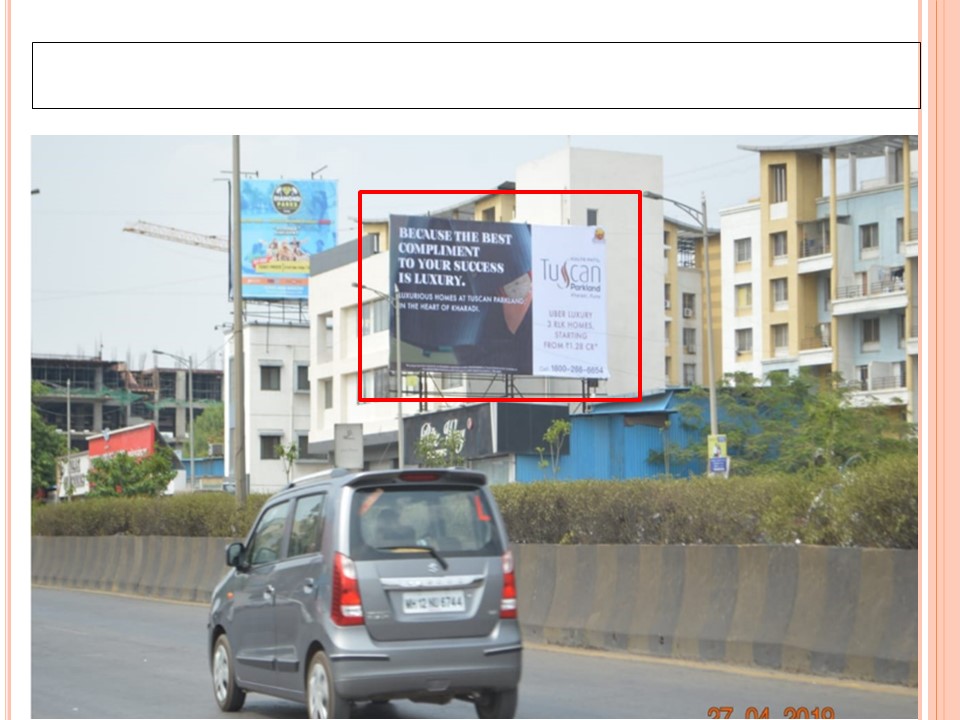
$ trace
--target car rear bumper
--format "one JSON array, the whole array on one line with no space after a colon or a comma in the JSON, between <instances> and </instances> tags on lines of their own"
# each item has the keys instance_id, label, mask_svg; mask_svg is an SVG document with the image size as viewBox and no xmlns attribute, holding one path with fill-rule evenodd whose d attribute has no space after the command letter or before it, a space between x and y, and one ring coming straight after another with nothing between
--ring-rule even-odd
<instances>
[{"instance_id":1,"label":"car rear bumper","mask_svg":"<svg viewBox=\"0 0 960 720\"><path fill-rule=\"evenodd\" d=\"M495 643L489 638L422 643L376 643L365 649L334 651L330 653L337 692L346 699L357 700L397 697L407 697L423 700L442 699L474 691L511 689L517 687L521 673L522 648L519 633L512 637L499 637Z\"/></svg>"}]
</instances>

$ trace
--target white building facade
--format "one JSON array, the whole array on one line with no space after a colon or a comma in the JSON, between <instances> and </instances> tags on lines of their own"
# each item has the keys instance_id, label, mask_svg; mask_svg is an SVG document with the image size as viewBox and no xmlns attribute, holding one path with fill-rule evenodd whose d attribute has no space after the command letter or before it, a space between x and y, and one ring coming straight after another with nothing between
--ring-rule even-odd
<instances>
[{"instance_id":1,"label":"white building facade","mask_svg":"<svg viewBox=\"0 0 960 720\"><path fill-rule=\"evenodd\" d=\"M251 493L274 492L285 486L289 480L322 468L322 458L310 457L308 442L310 427L310 406L311 390L309 380L310 352L310 329L305 321L282 324L274 322L259 323L248 319L243 328L245 427L245 460ZM235 416L233 402L233 339L227 343L224 376L225 454L225 474L233 482L233 431ZM289 479L277 447L288 448L292 445L296 446L299 457L292 465Z\"/></svg>"}]
</instances>

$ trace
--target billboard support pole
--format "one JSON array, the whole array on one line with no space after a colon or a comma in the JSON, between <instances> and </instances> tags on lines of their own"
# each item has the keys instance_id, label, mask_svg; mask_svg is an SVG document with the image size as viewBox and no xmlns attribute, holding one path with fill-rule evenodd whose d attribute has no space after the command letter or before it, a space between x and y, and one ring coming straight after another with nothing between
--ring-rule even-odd
<instances>
[{"instance_id":1,"label":"billboard support pole","mask_svg":"<svg viewBox=\"0 0 960 720\"><path fill-rule=\"evenodd\" d=\"M234 423L233 440L233 468L237 502L243 508L246 504L248 493L245 456L244 362L243 345L242 256L240 210L240 144L238 135L234 135L232 141L232 152L233 158L231 192L232 190L232 222L231 226L233 293L234 317L234 368L231 374Z\"/></svg>"},{"instance_id":2,"label":"billboard support pole","mask_svg":"<svg viewBox=\"0 0 960 720\"><path fill-rule=\"evenodd\" d=\"M395 312L396 340L396 372L397 394L398 450L398 468L403 469L405 458L403 418L402 387L401 362L401 340L400 317L399 289L398 284L394 284L394 297L393 304Z\"/></svg>"}]
</instances>

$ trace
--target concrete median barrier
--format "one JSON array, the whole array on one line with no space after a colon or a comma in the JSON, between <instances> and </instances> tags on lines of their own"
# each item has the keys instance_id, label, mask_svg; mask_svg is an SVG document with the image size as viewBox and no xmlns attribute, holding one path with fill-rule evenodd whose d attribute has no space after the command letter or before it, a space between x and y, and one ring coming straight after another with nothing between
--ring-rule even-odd
<instances>
[{"instance_id":1,"label":"concrete median barrier","mask_svg":"<svg viewBox=\"0 0 960 720\"><path fill-rule=\"evenodd\" d=\"M672 658L725 663L917 686L918 590L917 551L897 550L783 546L588 546L516 545L515 553L521 625L527 641L622 651ZM32 537L32 576L34 584L129 593L158 598L205 603L225 571L224 550L231 538L114 537L94 538Z\"/></svg>"}]
</instances>

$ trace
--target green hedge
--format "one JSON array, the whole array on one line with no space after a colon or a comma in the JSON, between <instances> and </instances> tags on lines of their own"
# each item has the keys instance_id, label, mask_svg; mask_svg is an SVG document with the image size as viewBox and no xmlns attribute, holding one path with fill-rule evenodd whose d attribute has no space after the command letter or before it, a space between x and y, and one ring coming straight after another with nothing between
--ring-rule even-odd
<instances>
[{"instance_id":1,"label":"green hedge","mask_svg":"<svg viewBox=\"0 0 960 720\"><path fill-rule=\"evenodd\" d=\"M497 486L493 490L513 542L559 544L739 544L792 543L917 549L918 535L918 459L905 456L859 465L842 474L835 470L822 470L814 474L665 480L551 482ZM144 535L236 537L245 535L268 495L252 495L244 512L238 511L234 496L220 493L201 493L159 498L85 499L33 507L33 534L73 536L129 534Z\"/></svg>"},{"instance_id":2,"label":"green hedge","mask_svg":"<svg viewBox=\"0 0 960 720\"><path fill-rule=\"evenodd\" d=\"M246 534L269 494L250 494L245 510L240 510L233 495L222 493L196 493L153 498L85 498L54 504L34 505L31 530L35 535L58 536L103 536L118 535L201 537L240 537Z\"/></svg>"},{"instance_id":3,"label":"green hedge","mask_svg":"<svg viewBox=\"0 0 960 720\"><path fill-rule=\"evenodd\" d=\"M580 544L745 544L790 543L916 549L918 541L918 459L900 456L860 465L843 474L833 469L808 474L657 481L652 480L549 482L494 487L494 493L514 543Z\"/></svg>"}]
</instances>

